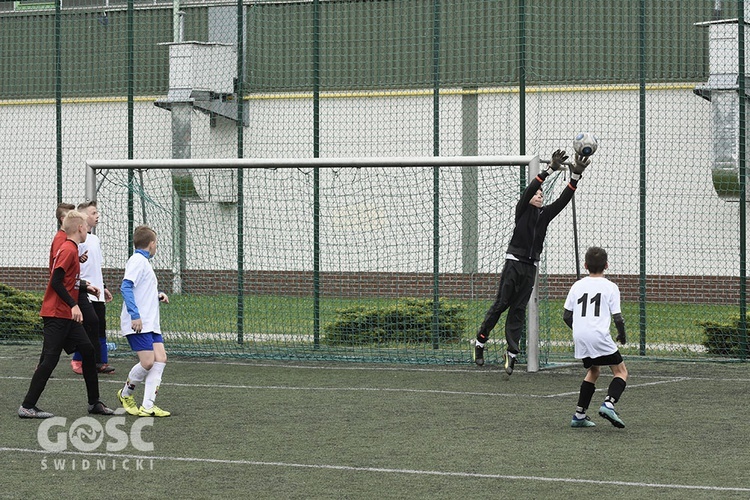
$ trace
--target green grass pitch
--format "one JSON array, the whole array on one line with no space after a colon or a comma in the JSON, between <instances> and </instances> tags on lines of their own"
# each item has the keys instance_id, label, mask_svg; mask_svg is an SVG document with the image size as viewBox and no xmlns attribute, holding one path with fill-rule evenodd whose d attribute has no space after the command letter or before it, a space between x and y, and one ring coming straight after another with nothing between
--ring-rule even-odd
<instances>
[{"instance_id":1,"label":"green grass pitch","mask_svg":"<svg viewBox=\"0 0 750 500\"><path fill-rule=\"evenodd\" d=\"M38 346L0 346L0 458L3 468L1 498L133 498L137 496L172 498L204 498L233 495L245 498L542 498L747 498L750 494L749 419L744 415L749 377L746 364L648 362L626 359L632 377L618 407L627 428L617 430L595 413L611 377L601 376L590 412L598 427L577 430L568 427L584 371L580 366L565 366L530 374L521 369L508 378L499 367L454 367L170 358L156 403L174 414L141 427L139 437L153 445L153 451L138 451L130 441L119 451L106 450L115 437L107 433L97 448L81 452L67 435L67 450L47 452L39 442L41 421L19 419L16 415L38 357ZM47 435L70 432L78 418L87 416L83 381L70 370L67 356L63 356L38 405L67 420ZM123 354L111 360L118 373L99 378L103 400L114 408L117 392L135 358ZM138 418L126 417L120 430L131 433ZM93 417L104 429L108 417Z\"/></svg>"}]
</instances>

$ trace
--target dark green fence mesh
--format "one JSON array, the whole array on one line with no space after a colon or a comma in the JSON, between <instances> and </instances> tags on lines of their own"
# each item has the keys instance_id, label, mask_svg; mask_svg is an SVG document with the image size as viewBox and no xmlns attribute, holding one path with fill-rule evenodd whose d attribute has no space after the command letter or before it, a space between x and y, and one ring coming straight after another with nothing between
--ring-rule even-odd
<instances>
[{"instance_id":1,"label":"dark green fence mesh","mask_svg":"<svg viewBox=\"0 0 750 500\"><path fill-rule=\"evenodd\" d=\"M744 38L745 1L503 1L481 0L181 2L179 15L168 2L52 2L0 2L0 166L4 175L0 201L15 218L6 225L0 252L0 282L39 296L47 281L46 258L55 227L54 210L59 201L83 202L86 159L381 157L538 154L545 159L583 130L597 133L601 144L571 206L551 225L540 270L540 315L543 363L572 358L571 334L561 320L562 300L576 277L574 216L580 257L589 245L605 246L610 256L609 276L621 286L630 343L622 351L630 355L686 359L745 359L747 354L745 276L745 105L739 40ZM513 209L526 177L524 168L358 169L355 165L339 169L175 171L161 170L99 171L97 186L107 285L117 293L134 226L147 222L159 232L162 248L154 263L173 303L163 308L163 325L173 352L425 362L469 362L469 342L494 294L512 225ZM28 331L15 304L0 307L0 337L7 342L28 341ZM116 341L120 298L108 307L110 334ZM502 348L502 320L487 357L493 361ZM553 199L566 181L562 176L548 181L547 200Z\"/></svg>"}]
</instances>

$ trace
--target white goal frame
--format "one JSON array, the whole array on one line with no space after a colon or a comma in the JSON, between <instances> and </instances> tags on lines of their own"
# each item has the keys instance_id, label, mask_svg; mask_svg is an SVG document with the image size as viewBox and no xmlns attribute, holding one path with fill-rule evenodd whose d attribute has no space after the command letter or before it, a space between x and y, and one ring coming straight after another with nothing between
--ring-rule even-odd
<instances>
[{"instance_id":1,"label":"white goal frame","mask_svg":"<svg viewBox=\"0 0 750 500\"><path fill-rule=\"evenodd\" d=\"M109 160L91 159L86 161L85 182L85 196L87 201L95 201L97 192L96 173L100 170L138 170L169 169L180 170L235 169L316 168L369 167L393 168L404 167L462 167L485 166L527 166L527 182L531 182L540 171L541 160L538 155L519 155L515 156L500 155L496 156L446 156L424 157L356 157L334 158L245 158L223 159L157 159ZM534 287L528 304L527 327L527 372L539 372L539 338L538 269Z\"/></svg>"}]
</instances>

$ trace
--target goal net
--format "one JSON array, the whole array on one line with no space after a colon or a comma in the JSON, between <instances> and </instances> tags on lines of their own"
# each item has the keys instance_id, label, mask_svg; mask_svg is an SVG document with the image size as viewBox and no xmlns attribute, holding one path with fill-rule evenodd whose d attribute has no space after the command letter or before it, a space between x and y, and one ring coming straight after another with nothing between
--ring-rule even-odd
<instances>
[{"instance_id":1,"label":"goal net","mask_svg":"<svg viewBox=\"0 0 750 500\"><path fill-rule=\"evenodd\" d=\"M132 251L132 231L137 225L148 224L158 233L158 250L152 261L162 290L170 294L170 304L162 306L162 327L169 352L193 355L243 356L282 359L350 360L407 363L471 363L473 338L496 291L514 221L514 210L522 189L539 170L538 156L467 157L389 158L175 160L91 160L87 162L86 197L97 201L102 219L96 230L102 241L107 281L117 291L126 261ZM532 372L547 362L550 342L546 333L545 263L530 304L525 357ZM499 362L504 346L504 314L484 355L488 363ZM552 201L565 185L564 172L545 182L545 198ZM108 325L117 325L121 302L118 298L108 309Z\"/></svg>"}]
</instances>

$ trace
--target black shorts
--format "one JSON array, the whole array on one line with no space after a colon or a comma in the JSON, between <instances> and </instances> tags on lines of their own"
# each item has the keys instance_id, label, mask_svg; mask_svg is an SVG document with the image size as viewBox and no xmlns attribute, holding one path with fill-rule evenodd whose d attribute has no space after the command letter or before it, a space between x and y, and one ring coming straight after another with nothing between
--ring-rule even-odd
<instances>
[{"instance_id":1,"label":"black shorts","mask_svg":"<svg viewBox=\"0 0 750 500\"><path fill-rule=\"evenodd\" d=\"M622 356L618 350L612 354L598 357L594 358L588 357L582 359L583 365L587 370L593 366L610 366L617 365L624 362Z\"/></svg>"},{"instance_id":2,"label":"black shorts","mask_svg":"<svg viewBox=\"0 0 750 500\"><path fill-rule=\"evenodd\" d=\"M43 331L44 337L43 348L43 352L57 355L58 357L63 349L68 355L78 350L79 346L85 344L91 344L87 334L82 325L70 319L66 319L50 317L43 317L43 322L44 326Z\"/></svg>"}]
</instances>

